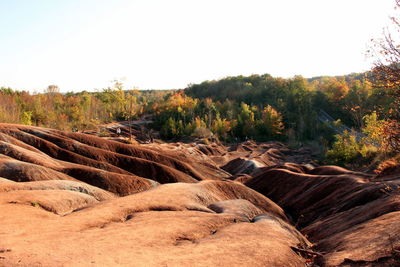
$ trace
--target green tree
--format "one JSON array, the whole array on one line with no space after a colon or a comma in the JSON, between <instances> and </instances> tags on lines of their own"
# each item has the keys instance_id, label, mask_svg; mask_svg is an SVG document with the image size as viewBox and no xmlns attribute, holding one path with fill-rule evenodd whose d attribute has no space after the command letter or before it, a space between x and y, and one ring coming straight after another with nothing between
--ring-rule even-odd
<instances>
[{"instance_id":1,"label":"green tree","mask_svg":"<svg viewBox=\"0 0 400 267\"><path fill-rule=\"evenodd\" d=\"M21 123L27 125L32 125L32 112L30 111L24 111L22 114L21 119Z\"/></svg>"}]
</instances>

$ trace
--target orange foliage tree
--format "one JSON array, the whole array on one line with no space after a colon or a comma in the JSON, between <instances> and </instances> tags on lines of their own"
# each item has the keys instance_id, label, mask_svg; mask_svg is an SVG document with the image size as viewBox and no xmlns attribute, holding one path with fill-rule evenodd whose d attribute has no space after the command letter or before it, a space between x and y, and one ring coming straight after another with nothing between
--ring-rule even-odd
<instances>
[{"instance_id":1,"label":"orange foliage tree","mask_svg":"<svg viewBox=\"0 0 400 267\"><path fill-rule=\"evenodd\" d=\"M374 86L384 88L393 96L393 103L386 113L387 119L385 123L384 132L387 142L388 148L396 152L400 152L400 81L400 21L398 15L396 15L391 17L392 25L385 30L382 38L374 40L371 48L368 52L372 53L376 60L372 70L373 76ZM398 13L400 9L400 0L395 0L395 9Z\"/></svg>"}]
</instances>

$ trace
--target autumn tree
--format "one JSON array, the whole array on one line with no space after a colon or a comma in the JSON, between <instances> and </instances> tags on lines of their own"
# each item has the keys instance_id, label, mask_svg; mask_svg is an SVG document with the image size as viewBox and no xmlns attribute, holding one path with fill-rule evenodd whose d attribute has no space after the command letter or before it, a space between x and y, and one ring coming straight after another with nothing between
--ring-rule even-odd
<instances>
[{"instance_id":1,"label":"autumn tree","mask_svg":"<svg viewBox=\"0 0 400 267\"><path fill-rule=\"evenodd\" d=\"M354 80L351 84L350 89L344 100L344 104L343 108L347 110L350 114L355 126L360 129L364 126L363 121L364 116L368 113L368 99L372 92L372 88L371 83L367 80Z\"/></svg>"},{"instance_id":2,"label":"autumn tree","mask_svg":"<svg viewBox=\"0 0 400 267\"><path fill-rule=\"evenodd\" d=\"M232 127L236 126L235 123L237 121L231 122L233 121L229 121L225 118L221 118L219 113L218 112L214 121L213 119L212 127L212 131L218 135L218 137L222 138L225 142L226 141L229 133L232 129Z\"/></svg>"},{"instance_id":3,"label":"autumn tree","mask_svg":"<svg viewBox=\"0 0 400 267\"><path fill-rule=\"evenodd\" d=\"M256 126L258 134L259 135L261 140L271 140L271 139L279 137L281 135L284 128L282 115L269 105L268 105L266 106L265 106L261 113L261 117L260 119L256 121Z\"/></svg>"},{"instance_id":4,"label":"autumn tree","mask_svg":"<svg viewBox=\"0 0 400 267\"><path fill-rule=\"evenodd\" d=\"M45 93L50 94L55 94L60 93L60 90L58 86L56 85L50 85L46 88Z\"/></svg>"},{"instance_id":5,"label":"autumn tree","mask_svg":"<svg viewBox=\"0 0 400 267\"><path fill-rule=\"evenodd\" d=\"M387 146L395 152L400 152L400 72L400 17L397 15L391 17L392 25L385 30L382 38L373 40L373 45L369 51L376 59L374 67L372 70L373 74L374 86L380 88L385 88L388 93L393 97L393 101L391 107L385 115L387 118L384 129L385 134L388 138ZM400 0L395 0L396 5L395 8L398 14L400 8Z\"/></svg>"}]
</instances>

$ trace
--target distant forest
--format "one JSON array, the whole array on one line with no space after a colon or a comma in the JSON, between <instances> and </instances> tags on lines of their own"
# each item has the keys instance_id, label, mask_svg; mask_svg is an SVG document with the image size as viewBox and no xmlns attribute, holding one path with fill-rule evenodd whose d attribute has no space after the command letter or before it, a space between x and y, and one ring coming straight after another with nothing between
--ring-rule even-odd
<instances>
[{"instance_id":1,"label":"distant forest","mask_svg":"<svg viewBox=\"0 0 400 267\"><path fill-rule=\"evenodd\" d=\"M361 155L365 158L379 150L379 144L383 142L379 126L393 103L393 99L384 88L373 87L369 73L331 77L317 77L308 79L298 76L289 79L275 78L268 74L230 77L218 80L189 85L185 90L148 91L126 90L120 81L115 81L114 85L98 92L60 93L56 85L49 86L45 92L36 94L4 88L0 88L0 122L15 123L48 127L63 130L82 130L95 129L98 125L114 121L135 120L144 115L151 115L153 123L150 127L159 131L162 138L166 140L178 140L185 137L219 140L225 142L236 142L251 139L257 141L279 140L297 144L313 141L324 147L327 156L337 164L349 162ZM354 151L339 151L350 148Z\"/></svg>"}]
</instances>

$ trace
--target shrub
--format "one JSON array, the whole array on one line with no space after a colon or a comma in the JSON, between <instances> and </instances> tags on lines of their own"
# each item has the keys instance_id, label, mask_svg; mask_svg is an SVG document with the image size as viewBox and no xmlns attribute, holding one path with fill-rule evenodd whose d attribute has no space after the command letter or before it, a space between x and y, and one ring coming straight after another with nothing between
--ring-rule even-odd
<instances>
[{"instance_id":1,"label":"shrub","mask_svg":"<svg viewBox=\"0 0 400 267\"><path fill-rule=\"evenodd\" d=\"M336 140L333 144L332 149L329 149L326 153L326 157L329 163L343 166L347 164L351 164L360 166L369 163L376 155L378 151L378 148L371 144L365 144L362 140L358 141L356 135L347 131L344 131L343 134L339 134L335 136Z\"/></svg>"},{"instance_id":2,"label":"shrub","mask_svg":"<svg viewBox=\"0 0 400 267\"><path fill-rule=\"evenodd\" d=\"M21 119L21 123L27 125L32 125L32 112L28 111L26 111L22 113Z\"/></svg>"},{"instance_id":3,"label":"shrub","mask_svg":"<svg viewBox=\"0 0 400 267\"><path fill-rule=\"evenodd\" d=\"M208 138L212 137L213 134L212 133L210 130L204 127L199 127L201 128L196 128L193 133L192 136L199 138Z\"/></svg>"}]
</instances>

